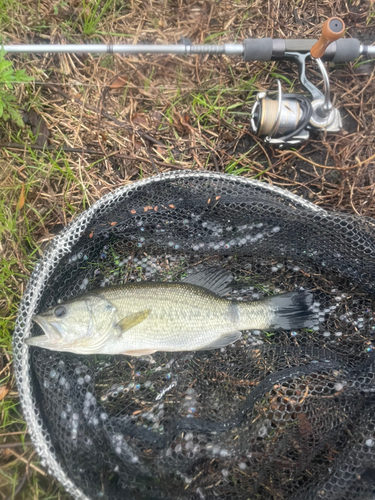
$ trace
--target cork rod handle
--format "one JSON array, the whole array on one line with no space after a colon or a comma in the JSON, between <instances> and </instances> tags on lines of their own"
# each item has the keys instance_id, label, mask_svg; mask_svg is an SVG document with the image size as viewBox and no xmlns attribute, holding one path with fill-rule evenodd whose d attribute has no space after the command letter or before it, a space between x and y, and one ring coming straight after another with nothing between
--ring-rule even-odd
<instances>
[{"instance_id":1,"label":"cork rod handle","mask_svg":"<svg viewBox=\"0 0 375 500\"><path fill-rule=\"evenodd\" d=\"M317 43L311 48L311 52L312 57L316 58L320 58L324 55L325 51L330 44L343 36L345 29L345 24L339 17L334 17L329 19L324 23L321 36Z\"/></svg>"}]
</instances>

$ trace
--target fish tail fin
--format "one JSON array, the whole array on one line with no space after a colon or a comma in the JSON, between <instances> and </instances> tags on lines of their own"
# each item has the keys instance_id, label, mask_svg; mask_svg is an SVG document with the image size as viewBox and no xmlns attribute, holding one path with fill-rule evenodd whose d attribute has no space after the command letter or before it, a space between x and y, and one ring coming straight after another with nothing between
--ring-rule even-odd
<instances>
[{"instance_id":1,"label":"fish tail fin","mask_svg":"<svg viewBox=\"0 0 375 500\"><path fill-rule=\"evenodd\" d=\"M273 318L269 329L274 330L278 329L287 330L295 330L303 328L311 328L317 324L317 315L312 311L313 297L313 293L306 291L297 291L274 296L268 299L266 299L273 313Z\"/></svg>"}]
</instances>

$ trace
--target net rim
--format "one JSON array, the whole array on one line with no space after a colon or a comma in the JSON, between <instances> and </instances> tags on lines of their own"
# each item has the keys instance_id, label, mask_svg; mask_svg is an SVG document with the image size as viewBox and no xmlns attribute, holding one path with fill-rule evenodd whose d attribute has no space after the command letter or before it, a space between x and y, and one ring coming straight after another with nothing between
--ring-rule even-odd
<instances>
[{"instance_id":1,"label":"net rim","mask_svg":"<svg viewBox=\"0 0 375 500\"><path fill-rule=\"evenodd\" d=\"M300 207L323 215L327 212L323 209L304 199L277 186L271 185L257 180L237 177L226 174L197 171L182 171L165 173L121 187L105 195L77 217L58 234L53 239L49 247L36 265L30 277L18 311L13 338L14 371L23 413L31 439L43 465L52 476L59 481L68 493L78 500L91 500L68 476L60 465L53 448L48 438L49 434L43 422L33 393L32 380L30 372L30 359L29 348L23 341L30 336L31 324L31 319L50 276L62 258L70 252L99 210L113 204L126 194L130 193L138 188L168 180L207 177L211 179L254 187L265 193L276 194Z\"/></svg>"}]
</instances>

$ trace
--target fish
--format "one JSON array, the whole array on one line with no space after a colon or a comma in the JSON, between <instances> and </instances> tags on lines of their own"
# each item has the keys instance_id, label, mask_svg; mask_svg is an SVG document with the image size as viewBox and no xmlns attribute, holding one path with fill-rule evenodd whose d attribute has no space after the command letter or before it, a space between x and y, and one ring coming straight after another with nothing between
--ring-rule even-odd
<instances>
[{"instance_id":1,"label":"fish","mask_svg":"<svg viewBox=\"0 0 375 500\"><path fill-rule=\"evenodd\" d=\"M93 290L50 308L32 318L45 334L28 338L26 344L55 351L69 352L84 355L95 354L147 356L159 351L166 352L194 351L220 349L239 340L244 330L261 330L265 331L294 330L314 327L317 317L312 310L313 294L306 290L283 293L257 301L242 301L226 297L231 290L232 274L226 269L210 268L190 275L180 282L151 282L129 283Z\"/></svg>"}]
</instances>

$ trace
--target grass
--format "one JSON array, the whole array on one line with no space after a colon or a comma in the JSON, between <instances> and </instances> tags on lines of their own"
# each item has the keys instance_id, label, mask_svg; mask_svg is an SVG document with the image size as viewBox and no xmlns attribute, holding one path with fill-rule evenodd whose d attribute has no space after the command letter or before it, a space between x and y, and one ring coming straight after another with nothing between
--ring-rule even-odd
<instances>
[{"instance_id":1,"label":"grass","mask_svg":"<svg viewBox=\"0 0 375 500\"><path fill-rule=\"evenodd\" d=\"M33 79L27 75L24 69L18 70L14 70L13 67L12 62L5 59L5 52L2 48L0 51L0 118L6 121L10 119L20 128L24 126L23 121L16 102L16 98L13 94L14 86L15 83L24 83L29 82Z\"/></svg>"},{"instance_id":2,"label":"grass","mask_svg":"<svg viewBox=\"0 0 375 500\"><path fill-rule=\"evenodd\" d=\"M354 65L341 65L331 72L332 95L344 111L345 134L314 139L298 150L280 151L265 148L249 131L250 110L258 90L275 87L274 78L281 79L284 92L301 92L296 68L282 63L246 63L237 58L222 57L150 55L124 57L116 55L22 55L6 55L4 71L13 70L12 88L0 87L0 102L9 102L26 122L25 127L15 115L0 119L0 389L5 387L0 398L0 500L21 499L43 500L68 498L58 485L44 472L30 442L19 404L12 370L11 341L19 302L32 269L54 235L75 216L111 190L159 172L184 169L203 169L254 178L279 185L321 205L373 216L375 212L373 161L366 161L373 153L371 135L375 123L371 81L372 74L361 61ZM117 0L40 0L36 3L0 0L0 41L6 43L177 43L182 35L197 43L239 42L250 36L299 37L316 36L320 28L314 26L318 12L320 25L326 17L348 12L344 0L335 1L335 12L329 0L303 3L304 11L296 4L305 24L295 25L292 3L234 0L206 3L172 0L155 3L132 0L125 4ZM349 6L357 15L345 17L349 35L375 39L373 5L353 0ZM39 134L33 120L44 124L48 132L47 144ZM337 166L336 175L318 165ZM319 74L311 72L312 79L320 84ZM123 85L115 82L122 75ZM23 71L32 79L27 83Z\"/></svg>"},{"instance_id":3,"label":"grass","mask_svg":"<svg viewBox=\"0 0 375 500\"><path fill-rule=\"evenodd\" d=\"M108 16L115 7L115 0L107 0L104 2L90 2L82 1L82 9L77 22L81 22L82 26L82 31L85 35L89 36L93 35L97 33L97 29L103 19ZM116 15L120 13L116 11ZM73 27L76 28L77 24Z\"/></svg>"}]
</instances>

